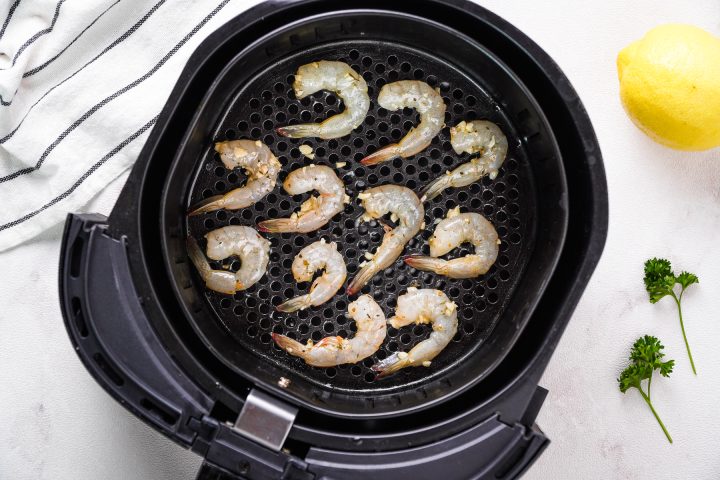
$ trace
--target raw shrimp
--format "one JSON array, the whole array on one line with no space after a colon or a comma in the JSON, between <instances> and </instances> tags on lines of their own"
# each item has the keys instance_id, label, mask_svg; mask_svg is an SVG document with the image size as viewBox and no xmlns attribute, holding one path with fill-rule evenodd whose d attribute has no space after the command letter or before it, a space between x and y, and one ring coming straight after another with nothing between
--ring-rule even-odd
<instances>
[{"instance_id":1,"label":"raw shrimp","mask_svg":"<svg viewBox=\"0 0 720 480\"><path fill-rule=\"evenodd\" d=\"M329 367L347 363L356 363L368 357L378 350L386 337L387 327L385 316L380 306L368 295L364 295L348 305L349 316L356 322L357 331L354 337L349 339L338 336L326 337L314 344L309 340L305 345L286 336L275 333L272 334L272 338L278 346L292 355L304 359L307 364L318 367Z\"/></svg>"},{"instance_id":2,"label":"raw shrimp","mask_svg":"<svg viewBox=\"0 0 720 480\"><path fill-rule=\"evenodd\" d=\"M381 88L378 98L378 104L385 109L393 111L408 107L414 108L420 113L420 122L416 128L412 128L408 134L396 144L389 145L362 159L361 163L371 165L390 160L396 157L406 158L420 152L430 145L432 140L444 126L444 119L446 108L442 96L425 82L414 80L404 80L387 84Z\"/></svg>"},{"instance_id":3,"label":"raw shrimp","mask_svg":"<svg viewBox=\"0 0 720 480\"><path fill-rule=\"evenodd\" d=\"M491 122L484 120L477 120L470 122L461 122L450 130L453 149L457 154L466 153L474 154L480 152L479 156L457 167L434 181L425 188L422 197L423 202L433 199L446 189L452 187L462 187L472 184L487 175L493 180L497 177L499 169L506 158L508 147L507 139L498 126Z\"/></svg>"},{"instance_id":4,"label":"raw shrimp","mask_svg":"<svg viewBox=\"0 0 720 480\"><path fill-rule=\"evenodd\" d=\"M303 282L310 281L317 270L325 269L324 273L314 281L308 294L290 299L277 307L277 311L291 312L322 304L329 300L340 288L345 280L347 271L343 257L338 251L335 243L328 243L322 239L303 248L295 258L292 265L293 276L297 282Z\"/></svg>"},{"instance_id":5,"label":"raw shrimp","mask_svg":"<svg viewBox=\"0 0 720 480\"><path fill-rule=\"evenodd\" d=\"M345 203L350 201L345 192L344 184L330 167L319 165L309 165L290 172L284 182L283 187L288 194L295 195L315 190L319 192L320 196L313 196L301 204L300 211L294 213L288 218L273 219L262 221L258 225L260 231L273 233L284 232L295 232L304 233L316 230L322 227L335 215L343 211Z\"/></svg>"},{"instance_id":6,"label":"raw shrimp","mask_svg":"<svg viewBox=\"0 0 720 480\"><path fill-rule=\"evenodd\" d=\"M295 138L306 137L318 137L324 139L330 139L342 137L349 134L363 122L369 109L370 101L365 80L346 63L335 61L318 61L300 67L295 76L293 87L296 97L301 99L321 90L328 90L337 94L345 105L345 110L341 113L330 117L321 123L302 124L282 127L277 129L278 133L284 136Z\"/></svg>"},{"instance_id":7,"label":"raw shrimp","mask_svg":"<svg viewBox=\"0 0 720 480\"><path fill-rule=\"evenodd\" d=\"M196 215L221 209L229 209L233 210L247 207L259 201L275 187L278 174L281 169L281 164L267 146L260 141L244 140L235 140L215 143L215 149L220 155L221 160L227 169L242 168L248 176L246 184L223 195L219 195L208 198L196 205L189 215Z\"/></svg>"},{"instance_id":8,"label":"raw shrimp","mask_svg":"<svg viewBox=\"0 0 720 480\"><path fill-rule=\"evenodd\" d=\"M418 289L410 287L405 294L398 297L395 315L388 322L396 329L412 324L431 323L433 331L427 339L419 343L408 352L396 352L373 366L373 370L379 372L378 378L387 376L403 368L411 366L430 366L431 360L439 354L449 343L457 331L458 324L456 306L442 291L433 289Z\"/></svg>"},{"instance_id":9,"label":"raw shrimp","mask_svg":"<svg viewBox=\"0 0 720 480\"><path fill-rule=\"evenodd\" d=\"M246 226L228 226L211 231L205 235L207 242L207 257L213 260L222 260L234 255L238 256L241 262L241 268L235 273L229 271L212 269L207 259L193 237L187 237L187 243L188 255L200 274L206 285L210 289L221 293L230 294L249 288L257 282L265 273L269 258L270 242L258 234L253 228Z\"/></svg>"},{"instance_id":10,"label":"raw shrimp","mask_svg":"<svg viewBox=\"0 0 720 480\"><path fill-rule=\"evenodd\" d=\"M387 213L391 213L391 219L397 220L398 224L394 229L387 228L381 244L374 255L366 254L370 259L361 269L347 288L347 293L351 295L357 293L375 274L391 265L402 252L404 247L411 238L416 235L423 225L424 209L416 194L406 187L395 185L385 185L366 190L358 195L361 200L366 211L364 218L369 219L378 219Z\"/></svg>"},{"instance_id":11,"label":"raw shrimp","mask_svg":"<svg viewBox=\"0 0 720 480\"><path fill-rule=\"evenodd\" d=\"M447 218L440 222L429 240L430 256L411 255L403 260L410 266L419 270L430 271L453 278L472 278L486 273L494 263L498 255L499 247L498 235L492 224L480 214L471 212L459 213L459 208L449 213ZM475 247L475 253L450 260L437 258L449 252L464 242L471 242Z\"/></svg>"}]
</instances>

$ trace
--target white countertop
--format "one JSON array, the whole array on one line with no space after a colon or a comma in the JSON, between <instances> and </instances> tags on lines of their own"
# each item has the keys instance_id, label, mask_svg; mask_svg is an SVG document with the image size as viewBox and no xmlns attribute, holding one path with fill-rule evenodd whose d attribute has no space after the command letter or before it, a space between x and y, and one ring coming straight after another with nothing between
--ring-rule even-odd
<instances>
[{"instance_id":1,"label":"white countertop","mask_svg":"<svg viewBox=\"0 0 720 480\"><path fill-rule=\"evenodd\" d=\"M714 439L720 419L717 403L720 392L720 323L718 319L720 271L720 150L691 154L672 151L653 143L632 125L619 104L615 60L618 50L657 24L672 22L692 23L720 36L720 7L716 0L673 1L662 0L583 2L560 0L550 2L489 0L480 3L507 19L536 41L555 59L577 89L592 119L603 153L610 193L610 229L604 254L541 382L550 392L537 420L552 442L525 479L720 479L720 448ZM88 375L69 344L58 307L57 264L61 225L30 242L0 255L0 412L0 479L193 479L201 460L147 427L108 396ZM658 336L677 365L671 377L653 382L654 404L676 442L670 446L637 391L620 394L615 380L623 366L633 340L646 333ZM701 283L690 288L683 303L687 331L699 374L692 376L672 302L667 299L654 306L647 301L642 282L642 262L650 256L668 256L677 270L685 269L697 274ZM84 209L108 214L124 181L124 175Z\"/></svg>"}]
</instances>

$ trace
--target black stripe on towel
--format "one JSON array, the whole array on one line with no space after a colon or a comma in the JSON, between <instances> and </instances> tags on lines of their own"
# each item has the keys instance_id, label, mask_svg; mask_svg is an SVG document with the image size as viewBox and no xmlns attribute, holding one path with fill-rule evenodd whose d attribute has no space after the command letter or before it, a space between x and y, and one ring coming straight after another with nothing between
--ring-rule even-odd
<instances>
[{"instance_id":1,"label":"black stripe on towel","mask_svg":"<svg viewBox=\"0 0 720 480\"><path fill-rule=\"evenodd\" d=\"M13 221L0 225L0 231L16 226L32 218L48 208L68 197L76 189L101 166L109 159L118 153L126 146L154 125L158 117L155 117L105 155L87 171L68 189L61 194L51 200L41 207Z\"/></svg>"},{"instance_id":2,"label":"black stripe on towel","mask_svg":"<svg viewBox=\"0 0 720 480\"><path fill-rule=\"evenodd\" d=\"M57 84L52 87L47 91L32 105L29 108L23 116L19 124L11 131L6 135L0 139L0 145L8 140L15 134L34 107L56 88L72 78L78 73L98 59L138 30L139 28L166 0L160 0L137 22L92 59L70 75ZM0 96L0 103L4 106L10 106L14 97L5 103Z\"/></svg>"},{"instance_id":3,"label":"black stripe on towel","mask_svg":"<svg viewBox=\"0 0 720 480\"><path fill-rule=\"evenodd\" d=\"M154 66L145 74L129 84L97 103L66 129L47 147L36 163L35 167L29 167L19 170L7 175L0 177L0 184L18 177L32 172L39 169L53 149L58 145L74 130L97 111L105 105L140 84L155 73L162 66L211 19L231 0L223 0L214 10L204 18L181 40Z\"/></svg>"},{"instance_id":4,"label":"black stripe on towel","mask_svg":"<svg viewBox=\"0 0 720 480\"><path fill-rule=\"evenodd\" d=\"M9 10L8 15L5 20L1 28L0 29L0 39L2 38L11 19L13 15L15 10L19 4L21 0L16 0L12 5Z\"/></svg>"},{"instance_id":5,"label":"black stripe on towel","mask_svg":"<svg viewBox=\"0 0 720 480\"><path fill-rule=\"evenodd\" d=\"M23 79L29 77L37 73L45 68L50 64L56 60L70 47L89 29L106 13L112 8L120 2L120 0L116 0L115 2L108 7L102 12L88 25L66 46L59 52L55 56L51 58L41 65L30 70L25 72L23 75Z\"/></svg>"},{"instance_id":6,"label":"black stripe on towel","mask_svg":"<svg viewBox=\"0 0 720 480\"><path fill-rule=\"evenodd\" d=\"M54 16L52 20L51 25L47 28L40 30L24 43L18 50L13 58L11 66L5 69L0 69L0 71L5 70L12 68L23 51L38 39L52 31L59 15L60 9L65 0L59 0L55 10Z\"/></svg>"},{"instance_id":7,"label":"black stripe on towel","mask_svg":"<svg viewBox=\"0 0 720 480\"><path fill-rule=\"evenodd\" d=\"M5 101L2 97L2 95L0 95L0 105L4 106L8 106L12 103L12 99L8 101ZM13 95L13 99L15 94L18 94L17 93L17 89ZM0 141L1 144L3 142L1 141Z\"/></svg>"}]
</instances>

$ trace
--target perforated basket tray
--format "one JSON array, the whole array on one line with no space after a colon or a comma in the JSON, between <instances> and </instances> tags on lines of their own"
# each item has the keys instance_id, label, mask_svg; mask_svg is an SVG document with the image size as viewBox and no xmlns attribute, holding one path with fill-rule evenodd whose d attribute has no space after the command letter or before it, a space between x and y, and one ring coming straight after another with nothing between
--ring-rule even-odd
<instances>
[{"instance_id":1,"label":"perforated basket tray","mask_svg":"<svg viewBox=\"0 0 720 480\"><path fill-rule=\"evenodd\" d=\"M161 234L171 278L176 279L175 289L198 336L228 366L252 381L274 386L281 376L291 380L284 392L288 399L332 414L358 416L386 415L431 405L471 386L488 374L508 352L528 319L552 272L563 244L567 218L565 178L560 153L544 115L520 80L483 46L439 24L410 16L367 10L315 16L272 33L241 53L228 65L207 94L172 164L163 197ZM462 120L488 119L498 124L509 139L509 154L498 178L447 192L426 205L426 230L409 244L405 253L427 252L426 242L434 221L455 206L484 214L496 227L502 242L498 261L489 273L477 279L455 280L413 270L399 260L362 290L376 299L389 317L399 296L411 285L442 289L458 304L460 328L452 343L426 368L407 369L378 382L368 367L395 350L407 350L429 334L428 326L391 329L380 351L360 364L324 369L313 368L279 350L270 340L270 332L282 333L304 341L330 335L352 335L355 327L345 315L349 298L341 290L328 304L293 314L276 313L273 308L287 298L306 292L308 284L296 285L288 268L300 248L320 238L336 241L347 262L350 279L356 271L365 251L378 245L384 232L374 223L357 225L356 219L362 212L355 195L367 187L392 183L418 190L427 182L469 159L452 152L447 127L420 155L367 168L357 162L363 156L402 137L417 120L415 111L387 112L374 102L381 85L400 79L419 79L439 88L448 107L445 121L449 127ZM211 148L214 142L245 137L266 142L283 164L280 182L293 169L313 162L335 167L353 201L325 227L308 234L267 235L273 248L267 274L252 289L229 296L206 290L185 257L184 237L191 234L204 246L204 233L226 225L253 225L264 219L290 215L306 197L288 197L279 186L261 202L240 211L222 211L186 219L187 207L202 199L243 185L242 171L226 171ZM372 105L365 123L350 135L333 141L282 139L273 129L286 124L321 120L343 108L336 96L323 91L299 102L291 92L292 76L298 66L319 59L339 59L350 64L367 79ZM305 159L296 148L303 143L314 147L315 160ZM237 260L229 259L224 266L237 269ZM468 250L458 249L452 256L465 255Z\"/></svg>"}]
</instances>

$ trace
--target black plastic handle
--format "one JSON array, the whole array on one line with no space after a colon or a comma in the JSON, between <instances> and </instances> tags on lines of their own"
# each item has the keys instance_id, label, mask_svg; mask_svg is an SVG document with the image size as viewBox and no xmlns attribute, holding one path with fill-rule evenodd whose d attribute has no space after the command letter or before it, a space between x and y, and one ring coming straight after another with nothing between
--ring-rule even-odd
<instances>
[{"instance_id":1,"label":"black plastic handle","mask_svg":"<svg viewBox=\"0 0 720 480\"><path fill-rule=\"evenodd\" d=\"M187 378L172 360L155 335L143 311L140 298L135 291L127 262L124 240L112 238L106 234L106 219L102 215L68 215L61 249L60 264L60 289L61 305L67 331L79 357L96 381L112 396L145 422L187 447L194 443L196 432L189 425L191 418L200 419L209 412L214 401Z\"/></svg>"}]
</instances>

